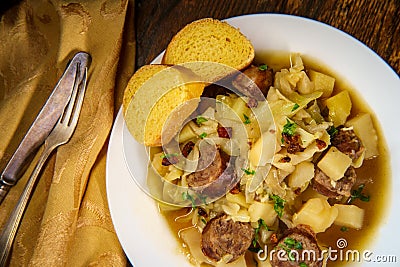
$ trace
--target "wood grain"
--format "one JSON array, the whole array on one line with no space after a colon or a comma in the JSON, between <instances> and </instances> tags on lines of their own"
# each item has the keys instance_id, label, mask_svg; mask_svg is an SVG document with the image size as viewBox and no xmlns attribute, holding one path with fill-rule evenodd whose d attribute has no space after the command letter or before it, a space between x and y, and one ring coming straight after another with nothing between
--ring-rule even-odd
<instances>
[{"instance_id":1,"label":"wood grain","mask_svg":"<svg viewBox=\"0 0 400 267\"><path fill-rule=\"evenodd\" d=\"M147 64L165 48L175 33L188 23L194 20L205 17L212 17L220 19L246 14L261 13L277 13L290 14L310 18L330 25L350 34L368 46L384 59L396 72L400 75L400 0L322 0L318 1L312 0L249 0L245 1L237 0L202 1L198 0L136 0L136 28L137 52L136 63L137 67Z\"/></svg>"}]
</instances>

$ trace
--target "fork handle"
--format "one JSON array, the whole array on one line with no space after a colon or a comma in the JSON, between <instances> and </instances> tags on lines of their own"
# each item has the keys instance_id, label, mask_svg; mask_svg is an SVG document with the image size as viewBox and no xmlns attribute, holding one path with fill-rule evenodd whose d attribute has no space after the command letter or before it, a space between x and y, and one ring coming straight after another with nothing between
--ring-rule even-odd
<instances>
[{"instance_id":1,"label":"fork handle","mask_svg":"<svg viewBox=\"0 0 400 267\"><path fill-rule=\"evenodd\" d=\"M0 267L6 266L7 260L9 255L11 251L12 245L24 213L32 193L37 179L44 164L54 148L48 148L45 146L44 150L35 167L19 199L6 224L0 237Z\"/></svg>"}]
</instances>

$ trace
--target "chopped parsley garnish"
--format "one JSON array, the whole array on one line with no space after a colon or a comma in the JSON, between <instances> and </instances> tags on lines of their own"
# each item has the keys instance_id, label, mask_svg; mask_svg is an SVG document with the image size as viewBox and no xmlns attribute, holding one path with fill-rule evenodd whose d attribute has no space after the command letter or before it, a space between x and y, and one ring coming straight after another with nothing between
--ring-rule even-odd
<instances>
[{"instance_id":1,"label":"chopped parsley garnish","mask_svg":"<svg viewBox=\"0 0 400 267\"><path fill-rule=\"evenodd\" d=\"M299 267L308 267L308 266L305 262L301 262L300 264L299 262Z\"/></svg>"},{"instance_id":2,"label":"chopped parsley garnish","mask_svg":"<svg viewBox=\"0 0 400 267\"><path fill-rule=\"evenodd\" d=\"M365 184L360 184L362 185L359 185L358 189L352 191L351 195L347 203L349 204L353 202L355 199L359 199L364 202L369 202L370 198L370 196L368 195L364 195L362 192L365 186Z\"/></svg>"},{"instance_id":3,"label":"chopped parsley garnish","mask_svg":"<svg viewBox=\"0 0 400 267\"><path fill-rule=\"evenodd\" d=\"M207 200L207 196L199 194L192 195L188 192L183 192L182 195L183 200L189 200L193 209L196 208L196 204L198 205L200 201L205 205L207 205L206 198Z\"/></svg>"},{"instance_id":4,"label":"chopped parsley garnish","mask_svg":"<svg viewBox=\"0 0 400 267\"><path fill-rule=\"evenodd\" d=\"M198 195L200 194L197 195L198 199L200 199L203 204L206 205L207 205L206 198L207 200L207 195L200 195L202 194Z\"/></svg>"},{"instance_id":5,"label":"chopped parsley garnish","mask_svg":"<svg viewBox=\"0 0 400 267\"><path fill-rule=\"evenodd\" d=\"M286 119L286 123L283 128L282 133L283 134L285 134L289 136L293 136L295 133L297 126L298 125L294 122L292 122L288 119Z\"/></svg>"},{"instance_id":6,"label":"chopped parsley garnish","mask_svg":"<svg viewBox=\"0 0 400 267\"><path fill-rule=\"evenodd\" d=\"M293 112L293 111L297 110L300 106L296 103L295 103L291 111Z\"/></svg>"},{"instance_id":7,"label":"chopped parsley garnish","mask_svg":"<svg viewBox=\"0 0 400 267\"><path fill-rule=\"evenodd\" d=\"M299 250L303 249L303 247L302 243L292 238L288 237L286 237L283 241L283 245L282 243L278 246L280 247L285 251L286 251L289 261L295 261L296 259L294 251L293 251L294 249ZM301 264L300 265L301 267Z\"/></svg>"},{"instance_id":8,"label":"chopped parsley garnish","mask_svg":"<svg viewBox=\"0 0 400 267\"><path fill-rule=\"evenodd\" d=\"M286 124L284 126L281 134L282 136L281 141L283 145L285 142L285 138L283 137L290 137L294 136L297 128L297 124L294 122L292 122L288 119L286 119Z\"/></svg>"},{"instance_id":9,"label":"chopped parsley garnish","mask_svg":"<svg viewBox=\"0 0 400 267\"><path fill-rule=\"evenodd\" d=\"M197 116L196 120L196 124L200 126L201 125L203 125L201 124L205 122L208 121L207 119L201 116Z\"/></svg>"},{"instance_id":10,"label":"chopped parsley garnish","mask_svg":"<svg viewBox=\"0 0 400 267\"><path fill-rule=\"evenodd\" d=\"M283 213L285 202L285 200L281 198L277 195L271 195L270 197L274 202L274 209L278 216L279 217L280 217L284 214Z\"/></svg>"},{"instance_id":11,"label":"chopped parsley garnish","mask_svg":"<svg viewBox=\"0 0 400 267\"><path fill-rule=\"evenodd\" d=\"M286 251L289 261L295 261L296 259L293 254L292 250L285 245L283 244L279 244L279 247L283 249L285 251Z\"/></svg>"},{"instance_id":12,"label":"chopped parsley garnish","mask_svg":"<svg viewBox=\"0 0 400 267\"><path fill-rule=\"evenodd\" d=\"M207 133L204 132L198 136L202 139L204 139L207 135Z\"/></svg>"},{"instance_id":13,"label":"chopped parsley garnish","mask_svg":"<svg viewBox=\"0 0 400 267\"><path fill-rule=\"evenodd\" d=\"M340 231L345 232L349 231L348 230L348 228L344 226L343 225L340 229Z\"/></svg>"},{"instance_id":14,"label":"chopped parsley garnish","mask_svg":"<svg viewBox=\"0 0 400 267\"><path fill-rule=\"evenodd\" d=\"M268 66L265 64L263 64L258 67L258 68L260 71L264 71L268 69Z\"/></svg>"},{"instance_id":15,"label":"chopped parsley garnish","mask_svg":"<svg viewBox=\"0 0 400 267\"><path fill-rule=\"evenodd\" d=\"M296 259L292 252L293 251L289 251L288 253L288 257L290 261L295 261Z\"/></svg>"},{"instance_id":16,"label":"chopped parsley garnish","mask_svg":"<svg viewBox=\"0 0 400 267\"><path fill-rule=\"evenodd\" d=\"M193 208L197 207L196 206L195 199L191 194L190 196L189 192L183 192L182 195L183 200L187 200L191 201L192 207Z\"/></svg>"},{"instance_id":17,"label":"chopped parsley garnish","mask_svg":"<svg viewBox=\"0 0 400 267\"><path fill-rule=\"evenodd\" d=\"M268 227L263 219L259 219L258 221L258 225L256 229L255 228L255 233L253 241L253 247L256 247L258 238L258 234L261 228L263 227L268 231L269 231Z\"/></svg>"},{"instance_id":18,"label":"chopped parsley garnish","mask_svg":"<svg viewBox=\"0 0 400 267\"><path fill-rule=\"evenodd\" d=\"M159 157L163 158L170 158L178 156L178 153L171 153L169 154L164 154Z\"/></svg>"},{"instance_id":19,"label":"chopped parsley garnish","mask_svg":"<svg viewBox=\"0 0 400 267\"><path fill-rule=\"evenodd\" d=\"M247 175L254 175L255 174L255 170L250 170L250 168L247 169L241 168Z\"/></svg>"},{"instance_id":20,"label":"chopped parsley garnish","mask_svg":"<svg viewBox=\"0 0 400 267\"><path fill-rule=\"evenodd\" d=\"M338 133L338 129L336 127L332 126L330 127L329 127L327 131L330 136L330 138L332 138Z\"/></svg>"},{"instance_id":21,"label":"chopped parsley garnish","mask_svg":"<svg viewBox=\"0 0 400 267\"><path fill-rule=\"evenodd\" d=\"M244 120L244 124L250 124L251 122L249 118L246 114L243 114Z\"/></svg>"},{"instance_id":22,"label":"chopped parsley garnish","mask_svg":"<svg viewBox=\"0 0 400 267\"><path fill-rule=\"evenodd\" d=\"M267 230L269 230L268 227L263 219L259 219L258 222L258 226L255 230L255 234L258 234L259 230L263 227Z\"/></svg>"},{"instance_id":23,"label":"chopped parsley garnish","mask_svg":"<svg viewBox=\"0 0 400 267\"><path fill-rule=\"evenodd\" d=\"M303 249L302 243L292 238L287 237L287 238L284 239L284 242L287 247L291 249Z\"/></svg>"},{"instance_id":24,"label":"chopped parsley garnish","mask_svg":"<svg viewBox=\"0 0 400 267\"><path fill-rule=\"evenodd\" d=\"M207 224L207 220L206 222L205 218L202 217L201 220L204 224Z\"/></svg>"}]
</instances>

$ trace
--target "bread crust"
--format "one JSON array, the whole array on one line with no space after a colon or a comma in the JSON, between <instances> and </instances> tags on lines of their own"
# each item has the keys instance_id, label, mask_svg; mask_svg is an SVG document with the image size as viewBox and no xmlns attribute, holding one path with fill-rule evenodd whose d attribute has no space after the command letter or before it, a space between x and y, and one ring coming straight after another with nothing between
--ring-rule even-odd
<instances>
[{"instance_id":1,"label":"bread crust","mask_svg":"<svg viewBox=\"0 0 400 267\"><path fill-rule=\"evenodd\" d=\"M132 135L138 142L148 146L161 146L163 142L168 143L177 132L181 123L196 109L205 85L202 83L195 83L191 82L193 73L188 69L178 66L156 65L145 65L132 76L124 93L123 108L126 125ZM173 123L168 119L173 116Z\"/></svg>"},{"instance_id":2,"label":"bread crust","mask_svg":"<svg viewBox=\"0 0 400 267\"><path fill-rule=\"evenodd\" d=\"M162 64L146 65L140 68L131 78L124 92L123 103L123 112L128 128L135 139L146 146L159 146L176 132L177 125L183 122L186 117L196 109L205 85L213 82L234 72L245 68L251 64L254 58L254 48L248 39L237 29L225 22L210 18L205 18L193 22L187 25L174 36L168 46L162 60ZM165 81L155 82L153 77L163 77L160 72L171 70L172 67L176 73L177 80L183 80L182 86L178 86L177 90L172 89L167 93L163 94L143 92L146 91L156 92L151 89L161 84L173 84ZM192 75L196 76L197 84L185 84L185 80L194 80L187 77ZM179 116L174 114L174 121L169 123L168 116L175 111ZM161 139L161 133L165 124L166 130ZM152 86L145 86L150 79ZM157 103L153 102L153 98L157 98ZM175 126L168 128L168 123ZM189 40L187 46L185 44Z\"/></svg>"},{"instance_id":3,"label":"bread crust","mask_svg":"<svg viewBox=\"0 0 400 267\"><path fill-rule=\"evenodd\" d=\"M252 63L255 54L254 49L250 41L237 29L225 22L211 18L205 18L193 22L187 25L178 32L172 39L168 45L162 60L162 64L178 64L196 61L210 61L225 64L237 70L242 70Z\"/></svg>"}]
</instances>

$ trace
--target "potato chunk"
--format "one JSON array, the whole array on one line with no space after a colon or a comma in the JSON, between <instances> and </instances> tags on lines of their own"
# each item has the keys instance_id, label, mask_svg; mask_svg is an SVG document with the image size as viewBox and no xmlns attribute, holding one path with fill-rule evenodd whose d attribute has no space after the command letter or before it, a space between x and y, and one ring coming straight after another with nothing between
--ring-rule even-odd
<instances>
[{"instance_id":1,"label":"potato chunk","mask_svg":"<svg viewBox=\"0 0 400 267\"><path fill-rule=\"evenodd\" d=\"M325 98L330 97L332 93L334 88L335 78L319 72L311 70L308 70L308 75L310 79L314 84L314 86L315 90L322 91L323 93L322 97Z\"/></svg>"},{"instance_id":2,"label":"potato chunk","mask_svg":"<svg viewBox=\"0 0 400 267\"><path fill-rule=\"evenodd\" d=\"M365 157L366 159L374 157L379 155L378 142L378 138L377 133L373 125L371 117L369 113L362 113L353 118L346 122L346 127L353 127L353 130L360 139L362 143L365 148Z\"/></svg>"},{"instance_id":3,"label":"potato chunk","mask_svg":"<svg viewBox=\"0 0 400 267\"><path fill-rule=\"evenodd\" d=\"M361 229L363 224L364 216L364 209L362 209L354 205L335 204L334 207L338 208L338 215L333 223L337 225L353 228L356 229Z\"/></svg>"},{"instance_id":4,"label":"potato chunk","mask_svg":"<svg viewBox=\"0 0 400 267\"><path fill-rule=\"evenodd\" d=\"M314 164L310 162L306 161L304 161L295 166L297 167L296 168L293 173L292 172L288 178L288 185L292 188L300 188L302 187L311 180L314 176Z\"/></svg>"},{"instance_id":5,"label":"potato chunk","mask_svg":"<svg viewBox=\"0 0 400 267\"><path fill-rule=\"evenodd\" d=\"M301 224L305 224L310 226L315 233L323 232L329 227L330 227L336 218L338 214L338 210L335 206L330 206L326 199L320 198L312 198L307 201L302 207L299 212L293 215L293 223L296 225Z\"/></svg>"},{"instance_id":6,"label":"potato chunk","mask_svg":"<svg viewBox=\"0 0 400 267\"><path fill-rule=\"evenodd\" d=\"M324 157L319 161L317 165L321 170L323 172L333 180L336 181L342 178L352 162L351 158L337 149L336 147L331 147Z\"/></svg>"},{"instance_id":7,"label":"potato chunk","mask_svg":"<svg viewBox=\"0 0 400 267\"><path fill-rule=\"evenodd\" d=\"M352 103L348 92L347 91L343 91L331 97L326 100L326 105L329 110L329 120L333 122L335 127L342 125L346 122L347 118L350 114L352 106Z\"/></svg>"}]
</instances>

